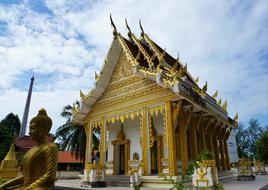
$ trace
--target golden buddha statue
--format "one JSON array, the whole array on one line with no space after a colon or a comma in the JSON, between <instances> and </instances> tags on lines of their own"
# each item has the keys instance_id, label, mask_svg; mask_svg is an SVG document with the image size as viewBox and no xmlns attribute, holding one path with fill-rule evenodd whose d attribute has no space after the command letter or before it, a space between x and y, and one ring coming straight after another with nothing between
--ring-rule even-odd
<instances>
[{"instance_id":1,"label":"golden buddha statue","mask_svg":"<svg viewBox=\"0 0 268 190\"><path fill-rule=\"evenodd\" d=\"M29 133L32 139L36 141L38 145L30 149L25 155L23 159L23 175L15 178L1 185L0 186L0 190L9 189L15 189L32 190L30 189L46 190L53 189L56 178L57 161L58 155L58 150L57 146L53 143L48 142L48 135L52 125L52 121L47 115L46 110L43 108L39 110L39 111L36 117L32 118L30 122L30 131Z\"/></svg>"}]
</instances>

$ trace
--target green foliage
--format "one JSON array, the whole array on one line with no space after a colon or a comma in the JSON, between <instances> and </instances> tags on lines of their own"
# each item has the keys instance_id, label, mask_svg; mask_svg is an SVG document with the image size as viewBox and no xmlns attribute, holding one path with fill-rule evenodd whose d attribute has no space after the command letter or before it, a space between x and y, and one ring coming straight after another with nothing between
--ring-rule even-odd
<instances>
[{"instance_id":1,"label":"green foliage","mask_svg":"<svg viewBox=\"0 0 268 190\"><path fill-rule=\"evenodd\" d=\"M223 185L219 183L219 184L216 185L216 190L224 190L224 186Z\"/></svg>"},{"instance_id":2,"label":"green foliage","mask_svg":"<svg viewBox=\"0 0 268 190\"><path fill-rule=\"evenodd\" d=\"M263 132L268 131L268 127L261 127L257 120L258 119L252 119L249 121L249 125L250 126L246 127L241 123L239 123L238 127L236 130L236 137L235 135L237 145L238 153L238 154L240 158L245 157L243 158L251 159L256 158L257 153L256 142L260 137Z\"/></svg>"},{"instance_id":3,"label":"green foliage","mask_svg":"<svg viewBox=\"0 0 268 190\"><path fill-rule=\"evenodd\" d=\"M20 121L17 115L14 115L13 113L9 113L0 123L0 160L2 160L4 158L8 151L11 144L14 139L14 136L16 136L19 134L21 123L20 125Z\"/></svg>"},{"instance_id":4,"label":"green foliage","mask_svg":"<svg viewBox=\"0 0 268 190\"><path fill-rule=\"evenodd\" d=\"M161 177L165 178L162 180L166 181L170 182L169 183L173 185L169 190L173 190L174 189L179 190L183 190L185 189L185 185L181 182L183 181L175 181L174 178L173 180L171 175L169 178L164 174L162 174Z\"/></svg>"},{"instance_id":5,"label":"green foliage","mask_svg":"<svg viewBox=\"0 0 268 190\"><path fill-rule=\"evenodd\" d=\"M260 157L257 159L261 159L261 160L266 162L267 164L268 162L268 132L266 132L262 134L260 138L256 141L257 155Z\"/></svg>"},{"instance_id":6,"label":"green foliage","mask_svg":"<svg viewBox=\"0 0 268 190\"><path fill-rule=\"evenodd\" d=\"M209 160L213 160L215 156L214 155L212 152L206 149L204 150L198 154L196 161Z\"/></svg>"},{"instance_id":7,"label":"green foliage","mask_svg":"<svg viewBox=\"0 0 268 190\"><path fill-rule=\"evenodd\" d=\"M194 172L194 168L200 167L199 166L199 162L203 160L213 160L214 158L214 154L210 151L206 149L204 150L198 154L198 155L195 161L194 161L189 165L188 166L186 172L186 176L183 176L183 179L190 179Z\"/></svg>"},{"instance_id":8,"label":"green foliage","mask_svg":"<svg viewBox=\"0 0 268 190\"><path fill-rule=\"evenodd\" d=\"M73 105L73 106L69 105L65 106L62 111L61 116L62 116L67 119L66 123L59 127L56 132L55 137L55 138L58 142L59 149L65 151L70 151L74 153L77 158L83 159L85 158L86 144L86 136L85 129L83 125L77 124L72 122L72 118L74 110L78 107L80 107L80 105L79 101L76 101ZM96 135L93 135L93 141L94 147L98 147L99 141Z\"/></svg>"}]
</instances>

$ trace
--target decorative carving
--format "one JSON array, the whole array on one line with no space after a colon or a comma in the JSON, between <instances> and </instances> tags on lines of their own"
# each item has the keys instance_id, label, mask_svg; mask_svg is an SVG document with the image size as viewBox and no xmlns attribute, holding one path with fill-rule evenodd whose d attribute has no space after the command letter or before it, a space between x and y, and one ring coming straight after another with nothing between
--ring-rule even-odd
<instances>
[{"instance_id":1,"label":"decorative carving","mask_svg":"<svg viewBox=\"0 0 268 190\"><path fill-rule=\"evenodd\" d=\"M123 80L133 75L132 66L128 60L124 53L121 53L121 54L117 63L114 69L113 74L110 81L112 83L122 80Z\"/></svg>"},{"instance_id":2,"label":"decorative carving","mask_svg":"<svg viewBox=\"0 0 268 190\"><path fill-rule=\"evenodd\" d=\"M119 131L117 135L117 139L121 141L124 140L125 140L126 137L123 129L123 125L121 122L121 130Z\"/></svg>"}]
</instances>

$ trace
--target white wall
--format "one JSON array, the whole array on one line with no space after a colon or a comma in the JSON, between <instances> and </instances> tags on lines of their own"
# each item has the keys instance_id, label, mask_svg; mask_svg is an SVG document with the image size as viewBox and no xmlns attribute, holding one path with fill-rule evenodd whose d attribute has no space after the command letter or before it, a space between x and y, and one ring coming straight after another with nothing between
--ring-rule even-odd
<instances>
[{"instance_id":1,"label":"white wall","mask_svg":"<svg viewBox=\"0 0 268 190\"><path fill-rule=\"evenodd\" d=\"M167 144L164 144L164 140L163 131L164 131L163 129L164 125L163 120L163 114L158 113L157 117L154 113L153 118L153 120L155 128L157 132L157 135L162 135L163 137L163 150L164 158L168 158L168 151Z\"/></svg>"},{"instance_id":2,"label":"white wall","mask_svg":"<svg viewBox=\"0 0 268 190\"><path fill-rule=\"evenodd\" d=\"M238 161L239 159L237 150L237 146L235 138L235 133L232 129L232 131L227 142L228 142L228 149L230 160L230 162Z\"/></svg>"},{"instance_id":3,"label":"white wall","mask_svg":"<svg viewBox=\"0 0 268 190\"><path fill-rule=\"evenodd\" d=\"M140 159L142 159L142 149L140 143L140 121L139 117L135 117L134 120L129 119L125 119L124 123L123 124L123 129L125 133L126 137L126 139L129 139L130 141L130 159L134 158L133 157L133 155L136 151L139 155ZM114 140L116 140L116 137L119 132L121 128L121 123L118 121L117 120L114 124L110 123L108 124L109 126L109 133L108 152L108 161L112 161L113 159L113 147L111 143Z\"/></svg>"}]
</instances>

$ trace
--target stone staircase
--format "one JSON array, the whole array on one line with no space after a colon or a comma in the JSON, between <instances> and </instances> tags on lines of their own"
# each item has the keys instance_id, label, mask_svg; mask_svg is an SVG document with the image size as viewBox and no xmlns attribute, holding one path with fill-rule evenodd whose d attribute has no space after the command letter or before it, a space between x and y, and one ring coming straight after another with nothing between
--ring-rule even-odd
<instances>
[{"instance_id":1,"label":"stone staircase","mask_svg":"<svg viewBox=\"0 0 268 190\"><path fill-rule=\"evenodd\" d=\"M111 176L105 176L105 182L107 186L115 186L126 187L130 187L130 176L120 175L113 175Z\"/></svg>"}]
</instances>

